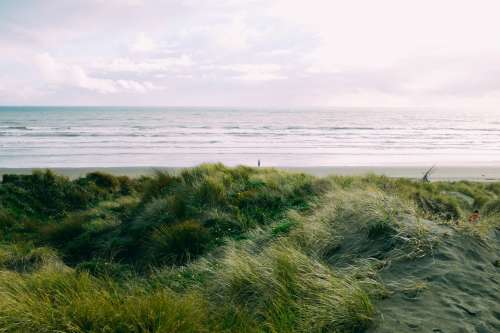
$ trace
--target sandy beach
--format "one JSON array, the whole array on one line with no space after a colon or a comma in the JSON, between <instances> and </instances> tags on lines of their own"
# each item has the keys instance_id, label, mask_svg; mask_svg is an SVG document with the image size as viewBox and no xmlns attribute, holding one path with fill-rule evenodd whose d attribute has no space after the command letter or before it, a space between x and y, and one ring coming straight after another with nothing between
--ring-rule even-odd
<instances>
[{"instance_id":1,"label":"sandy beach","mask_svg":"<svg viewBox=\"0 0 500 333\"><path fill-rule=\"evenodd\" d=\"M357 175L365 175L370 173L392 177L398 177L416 179L420 179L430 166L397 167L387 166L375 166L371 167L363 166L347 166L333 167L277 167L277 168L293 172L301 172L321 177L332 175L350 176ZM494 166L481 166L459 167L448 166L444 167L437 166L434 170L431 176L431 180L450 181L462 180L477 181L496 181L500 180L500 167ZM184 168L172 167L142 167L93 167L71 168L49 168L58 174L66 176L70 178L77 178L91 172L100 171L116 175L123 175L131 177L138 177L142 175L151 175L157 170L175 172ZM7 174L30 174L36 168L0 168L0 175Z\"/></svg>"}]
</instances>

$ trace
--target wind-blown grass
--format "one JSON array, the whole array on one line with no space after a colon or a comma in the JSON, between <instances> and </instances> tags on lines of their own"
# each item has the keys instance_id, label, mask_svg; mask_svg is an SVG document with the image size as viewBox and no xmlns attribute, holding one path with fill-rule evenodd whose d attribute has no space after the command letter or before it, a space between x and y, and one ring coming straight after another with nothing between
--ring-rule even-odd
<instances>
[{"instance_id":1,"label":"wind-blown grass","mask_svg":"<svg viewBox=\"0 0 500 333\"><path fill-rule=\"evenodd\" d=\"M498 227L500 185L467 182L447 183L426 183L369 175L365 177L329 177L321 179L301 174L292 174L272 169L230 168L217 164L204 165L175 174L158 173L154 176L135 179L95 173L73 181L46 171L28 176L4 176L0 191L0 332L361 332L370 327L379 316L375 304L395 291L418 296L428 288L422 282L405 278L385 284L380 275L387 267L431 256L441 242L454 233L478 236L484 243ZM476 208L483 215L477 225L468 224L468 216Z\"/></svg>"},{"instance_id":2,"label":"wind-blown grass","mask_svg":"<svg viewBox=\"0 0 500 333\"><path fill-rule=\"evenodd\" d=\"M358 282L345 276L336 276L333 271L322 263L305 255L288 244L275 244L258 255L254 255L244 250L230 249L222 262L222 268L217 272L212 287L212 296L217 304L224 310L221 314L220 329L227 329L237 327L239 331L252 331L256 327L264 327L273 332L357 332L368 326L374 315L374 308L367 294L360 286Z\"/></svg>"},{"instance_id":3,"label":"wind-blown grass","mask_svg":"<svg viewBox=\"0 0 500 333\"><path fill-rule=\"evenodd\" d=\"M4 332L201 332L205 331L206 313L203 300L195 294L179 296L167 289L146 293L137 288L127 289L105 280L98 280L85 273L78 273L46 267L45 269L29 276L22 276L15 273L0 272L0 329Z\"/></svg>"}]
</instances>

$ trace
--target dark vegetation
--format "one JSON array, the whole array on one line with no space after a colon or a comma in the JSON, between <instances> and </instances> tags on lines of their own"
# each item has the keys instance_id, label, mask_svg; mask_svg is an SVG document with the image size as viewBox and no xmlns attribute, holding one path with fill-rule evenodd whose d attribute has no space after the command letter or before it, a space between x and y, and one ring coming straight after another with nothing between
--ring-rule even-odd
<instances>
[{"instance_id":1,"label":"dark vegetation","mask_svg":"<svg viewBox=\"0 0 500 333\"><path fill-rule=\"evenodd\" d=\"M97 258L125 263L141 270L160 265L182 264L197 257L232 238L241 238L247 231L276 219L289 209L306 210L311 198L319 193L312 178L304 175L283 174L273 171L258 173L252 169L243 167L232 169L219 165L209 165L182 172L176 176L157 172L156 177L133 180L100 173L92 173L83 178L72 181L48 171L35 173L29 176L5 175L0 190L2 208L0 218L3 233L13 239L30 239L37 245L53 247L58 250L63 260L70 265Z\"/></svg>"},{"instance_id":2,"label":"dark vegetation","mask_svg":"<svg viewBox=\"0 0 500 333\"><path fill-rule=\"evenodd\" d=\"M47 171L25 176L4 174L0 189L0 295L0 332L202 332L215 331L248 332L360 332L372 325L377 313L372 303L387 296L387 288L376 278L378 270L389 262L428 255L434 245L430 232L417 223L417 219L427 219L484 237L498 226L500 211L500 183L444 182L421 182L375 176L318 178L271 169L231 168L216 164L204 165L175 174L158 172L155 176L133 179L96 172L73 181ZM472 230L467 224L467 216L477 208L484 217L480 226Z\"/></svg>"}]
</instances>

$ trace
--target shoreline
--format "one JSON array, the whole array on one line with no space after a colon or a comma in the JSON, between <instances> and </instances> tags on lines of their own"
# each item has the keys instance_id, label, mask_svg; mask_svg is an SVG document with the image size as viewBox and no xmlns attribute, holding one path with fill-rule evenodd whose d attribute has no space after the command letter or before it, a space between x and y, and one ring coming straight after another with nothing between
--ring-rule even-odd
<instances>
[{"instance_id":1,"label":"shoreline","mask_svg":"<svg viewBox=\"0 0 500 333\"><path fill-rule=\"evenodd\" d=\"M420 179L430 166L331 166L309 167L297 167L277 166L273 168L294 172L301 172L320 177L333 175L346 176L364 175L372 173L374 174L397 178L401 178ZM99 171L117 175L133 177L145 176L153 174L155 170L174 172L191 167L184 167L132 166L130 167L59 167L37 168L0 168L0 176L7 174L30 174L35 170L42 170L49 169L60 175L66 176L70 178L77 178L91 172ZM463 167L445 166L441 167L437 166L431 176L431 180L437 180L452 181L459 180L482 181L500 181L500 167L496 166L470 166Z\"/></svg>"}]
</instances>

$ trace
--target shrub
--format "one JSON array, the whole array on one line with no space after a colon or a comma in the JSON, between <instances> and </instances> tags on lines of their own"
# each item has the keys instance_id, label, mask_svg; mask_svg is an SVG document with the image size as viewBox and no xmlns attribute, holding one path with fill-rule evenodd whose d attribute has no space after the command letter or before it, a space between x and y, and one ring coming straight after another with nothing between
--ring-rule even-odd
<instances>
[{"instance_id":1,"label":"shrub","mask_svg":"<svg viewBox=\"0 0 500 333\"><path fill-rule=\"evenodd\" d=\"M113 192L117 190L119 188L120 184L120 180L116 177L112 175L101 172L93 172L88 174L87 174L85 178L82 180L86 181L90 181L94 183L99 187L108 191Z\"/></svg>"},{"instance_id":2,"label":"shrub","mask_svg":"<svg viewBox=\"0 0 500 333\"><path fill-rule=\"evenodd\" d=\"M31 175L4 175L0 195L3 204L26 215L40 217L62 217L66 212L85 208L99 199L98 193L89 188L80 185L71 181L65 177L58 176L48 170L44 172L40 171L36 171Z\"/></svg>"},{"instance_id":3,"label":"shrub","mask_svg":"<svg viewBox=\"0 0 500 333\"><path fill-rule=\"evenodd\" d=\"M423 211L432 216L439 219L450 220L458 220L462 215L460 205L455 198L443 195L435 194L430 194L423 192L416 192L414 199L418 205Z\"/></svg>"},{"instance_id":4,"label":"shrub","mask_svg":"<svg viewBox=\"0 0 500 333\"><path fill-rule=\"evenodd\" d=\"M133 228L139 230L146 230L165 224L172 223L184 215L184 202L175 196L166 196L168 197L154 199L145 205L142 212L138 216L134 222Z\"/></svg>"},{"instance_id":5,"label":"shrub","mask_svg":"<svg viewBox=\"0 0 500 333\"><path fill-rule=\"evenodd\" d=\"M500 199L496 199L489 201L483 206L482 210L482 214L486 216L492 216L490 215L500 214Z\"/></svg>"},{"instance_id":6,"label":"shrub","mask_svg":"<svg viewBox=\"0 0 500 333\"><path fill-rule=\"evenodd\" d=\"M498 196L500 196L500 182L492 182L494 183L489 183L485 185L485 189L492 192Z\"/></svg>"},{"instance_id":7,"label":"shrub","mask_svg":"<svg viewBox=\"0 0 500 333\"><path fill-rule=\"evenodd\" d=\"M227 205L227 197L226 188L220 180L213 176L206 176L200 182L196 191L196 195L195 199L200 205L205 206L214 206Z\"/></svg>"},{"instance_id":8,"label":"shrub","mask_svg":"<svg viewBox=\"0 0 500 333\"><path fill-rule=\"evenodd\" d=\"M79 263L76 267L76 272L86 272L96 277L116 279L122 280L129 279L133 277L133 273L128 265L122 264L115 262L106 261L98 258L91 259L93 260L86 261Z\"/></svg>"},{"instance_id":9,"label":"shrub","mask_svg":"<svg viewBox=\"0 0 500 333\"><path fill-rule=\"evenodd\" d=\"M6 236L10 235L10 232L15 228L19 226L20 224L15 217L11 213L4 209L0 206L0 237L6 239Z\"/></svg>"},{"instance_id":10,"label":"shrub","mask_svg":"<svg viewBox=\"0 0 500 333\"><path fill-rule=\"evenodd\" d=\"M458 192L462 193L470 197L474 200L474 207L472 208L479 208L483 206L489 199L489 196L482 187L482 186L478 188L471 183L467 182L461 182L457 184L454 184L454 186Z\"/></svg>"},{"instance_id":11,"label":"shrub","mask_svg":"<svg viewBox=\"0 0 500 333\"><path fill-rule=\"evenodd\" d=\"M61 253L66 263L70 264L74 264L82 260L87 260L94 256L100 241L98 237L100 230L93 231L92 228L98 228L106 230L105 227L96 225L96 221L92 221L92 215L87 212L85 213L75 213L68 216L62 221L55 223L50 223L39 227L39 236L43 242L58 249Z\"/></svg>"},{"instance_id":12,"label":"shrub","mask_svg":"<svg viewBox=\"0 0 500 333\"><path fill-rule=\"evenodd\" d=\"M48 248L41 247L37 248L29 243L16 243L18 244L4 245L0 246L0 270L4 269L24 273L29 273L37 270L46 265L59 262L56 252Z\"/></svg>"},{"instance_id":13,"label":"shrub","mask_svg":"<svg viewBox=\"0 0 500 333\"><path fill-rule=\"evenodd\" d=\"M120 176L115 178L119 181L120 194L123 195L130 195L136 191L138 186L137 185L133 180L126 176Z\"/></svg>"},{"instance_id":14,"label":"shrub","mask_svg":"<svg viewBox=\"0 0 500 333\"><path fill-rule=\"evenodd\" d=\"M167 194L172 188L176 186L179 181L177 177L170 175L167 173L159 171L155 171L155 175L152 179L148 178L142 180L144 188L143 193L144 201L146 202L163 195Z\"/></svg>"},{"instance_id":15,"label":"shrub","mask_svg":"<svg viewBox=\"0 0 500 333\"><path fill-rule=\"evenodd\" d=\"M223 212L217 209L208 211L204 216L201 217L202 225L209 230L212 235L217 239L221 239L224 237L232 236L236 236L244 232L245 226L234 216L228 213Z\"/></svg>"},{"instance_id":16,"label":"shrub","mask_svg":"<svg viewBox=\"0 0 500 333\"><path fill-rule=\"evenodd\" d=\"M271 231L272 235L276 237L276 236L288 234L293 227L297 226L297 221L293 220L285 219L273 227Z\"/></svg>"},{"instance_id":17,"label":"shrub","mask_svg":"<svg viewBox=\"0 0 500 333\"><path fill-rule=\"evenodd\" d=\"M58 247L62 246L78 237L86 231L85 225L88 221L88 215L84 213L77 213L67 217L62 221L58 223L50 223L40 227L40 236L41 238L54 246Z\"/></svg>"},{"instance_id":18,"label":"shrub","mask_svg":"<svg viewBox=\"0 0 500 333\"><path fill-rule=\"evenodd\" d=\"M210 241L210 237L208 232L199 222L193 221L187 221L176 224L159 226L152 234L149 245L151 256L155 262L162 264L182 264L190 260L195 258L206 250Z\"/></svg>"}]
</instances>

